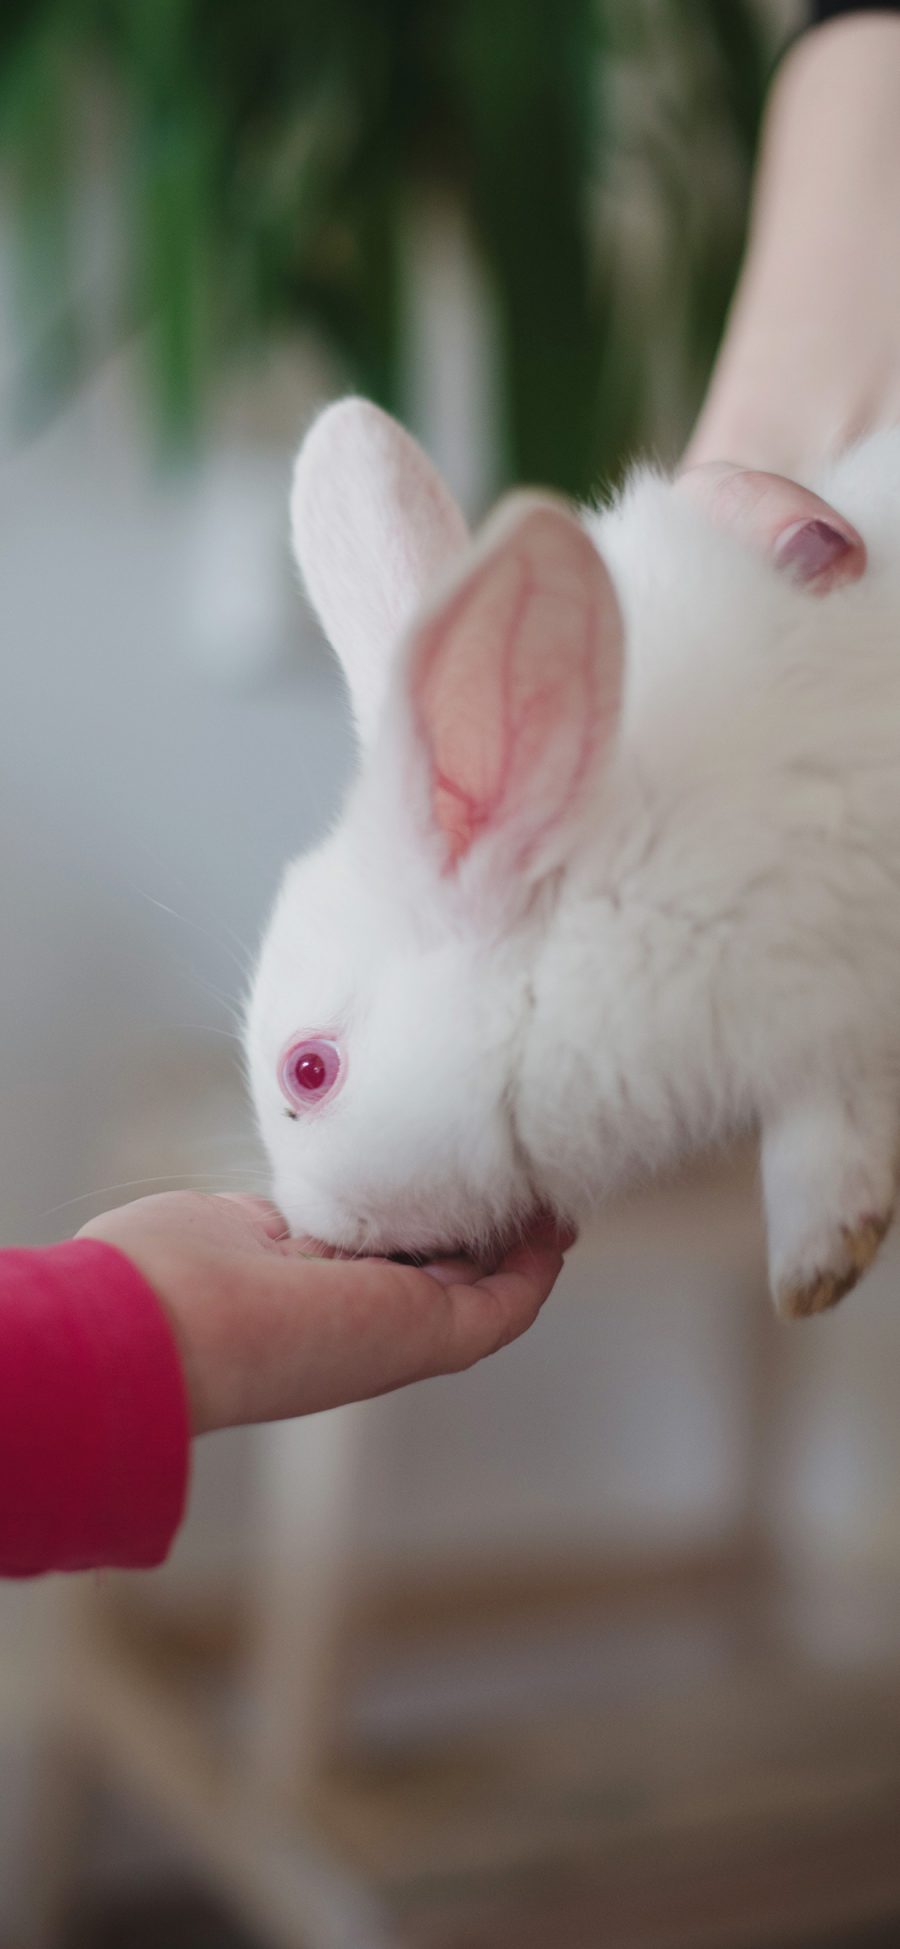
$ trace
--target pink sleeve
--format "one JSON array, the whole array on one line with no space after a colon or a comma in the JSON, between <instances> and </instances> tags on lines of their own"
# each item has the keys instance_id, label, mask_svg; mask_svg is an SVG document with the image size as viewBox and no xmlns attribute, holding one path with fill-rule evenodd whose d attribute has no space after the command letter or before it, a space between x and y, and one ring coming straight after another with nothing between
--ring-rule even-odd
<instances>
[{"instance_id":1,"label":"pink sleeve","mask_svg":"<svg viewBox=\"0 0 900 1949\"><path fill-rule=\"evenodd\" d=\"M129 1260L115 1248L89 1239L43 1249L0 1252L0 1575L19 1577L41 1572L104 1567L148 1568L164 1560L184 1512L189 1462L189 1427L185 1388L174 1337L159 1301Z\"/></svg>"}]
</instances>

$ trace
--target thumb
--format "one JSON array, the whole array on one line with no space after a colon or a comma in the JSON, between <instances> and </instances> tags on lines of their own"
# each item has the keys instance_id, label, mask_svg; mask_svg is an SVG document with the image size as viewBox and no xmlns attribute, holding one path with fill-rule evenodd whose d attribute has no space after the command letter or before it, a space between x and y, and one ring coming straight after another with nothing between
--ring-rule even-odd
<instances>
[{"instance_id":1,"label":"thumb","mask_svg":"<svg viewBox=\"0 0 900 1949\"><path fill-rule=\"evenodd\" d=\"M709 462L686 469L677 480L677 488L699 505L711 522L769 557L775 567L815 594L823 594L860 578L866 566L865 544L855 527L826 502L806 488L778 474L744 468L725 462Z\"/></svg>"},{"instance_id":2,"label":"thumb","mask_svg":"<svg viewBox=\"0 0 900 1949\"><path fill-rule=\"evenodd\" d=\"M219 1193L221 1200L232 1205L238 1209L247 1221L254 1235L260 1239L278 1241L287 1239L289 1232L288 1224L282 1213L271 1201L255 1195L240 1193Z\"/></svg>"}]
</instances>

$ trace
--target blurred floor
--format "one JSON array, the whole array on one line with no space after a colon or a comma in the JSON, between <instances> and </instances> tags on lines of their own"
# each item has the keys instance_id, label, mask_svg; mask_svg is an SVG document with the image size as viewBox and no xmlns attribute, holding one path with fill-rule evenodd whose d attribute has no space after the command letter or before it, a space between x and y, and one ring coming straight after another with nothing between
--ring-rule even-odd
<instances>
[{"instance_id":1,"label":"blurred floor","mask_svg":"<svg viewBox=\"0 0 900 1949\"><path fill-rule=\"evenodd\" d=\"M613 1607L594 1598L531 1627L483 1619L480 1630L428 1632L397 1641L349 1685L369 1702L311 1790L297 1791L290 1832L315 1838L379 1899L397 1949L869 1949L900 1945L900 1672L897 1592L883 1594L880 1629L857 1584L796 1593L735 1574ZM102 1665L108 1686L114 1666L145 1669L155 1738L198 1739L205 1724L213 1807L246 1808L246 1765L234 1740L242 1719L240 1647L220 1635L220 1681L212 1684L212 1637L190 1657L187 1636L146 1635L146 1621L120 1613ZM64 1949L181 1949L245 1949L245 1938L183 1891L101 1906L101 1888ZM530 1693L528 1709L497 1685L496 1673L514 1665ZM305 1939L298 1926L260 1938L260 1949ZM266 1865L260 1853L256 1879L265 1891ZM111 1725L122 1715L110 1690Z\"/></svg>"},{"instance_id":2,"label":"blurred floor","mask_svg":"<svg viewBox=\"0 0 900 1949\"><path fill-rule=\"evenodd\" d=\"M85 1905L61 1940L59 1949L257 1949L257 1941L230 1922L216 1905L195 1890L178 1885L170 1889L155 1889L106 1903L96 1902Z\"/></svg>"},{"instance_id":3,"label":"blurred floor","mask_svg":"<svg viewBox=\"0 0 900 1949\"><path fill-rule=\"evenodd\" d=\"M240 1930L198 1892L177 1887L170 1892L155 1891L107 1906L84 1910L60 1945L60 1949L265 1949L259 1941ZM507 1909L474 1933L451 1932L427 1941L441 1943L441 1949L617 1949L602 1906L589 1890L558 1890L550 1906L530 1900L527 1915ZM900 1939L900 1909L895 1915L872 1927L848 1932L770 1938L770 1949L896 1949ZM717 1949L716 1938L704 1935L701 1949Z\"/></svg>"}]
</instances>

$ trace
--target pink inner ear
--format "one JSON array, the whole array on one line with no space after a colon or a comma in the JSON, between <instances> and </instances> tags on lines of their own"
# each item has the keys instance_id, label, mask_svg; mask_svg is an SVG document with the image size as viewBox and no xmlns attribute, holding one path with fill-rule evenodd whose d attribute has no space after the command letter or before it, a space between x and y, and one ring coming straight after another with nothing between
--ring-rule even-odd
<instances>
[{"instance_id":1,"label":"pink inner ear","mask_svg":"<svg viewBox=\"0 0 900 1949\"><path fill-rule=\"evenodd\" d=\"M502 536L419 634L413 674L413 698L418 728L430 760L433 816L447 843L447 869L457 866L480 836L500 829L511 835L514 863L522 865L545 835L574 807L597 749L616 722L621 680L621 626L616 598L606 568L579 522L560 507L533 503L513 521L506 519Z\"/></svg>"}]
</instances>

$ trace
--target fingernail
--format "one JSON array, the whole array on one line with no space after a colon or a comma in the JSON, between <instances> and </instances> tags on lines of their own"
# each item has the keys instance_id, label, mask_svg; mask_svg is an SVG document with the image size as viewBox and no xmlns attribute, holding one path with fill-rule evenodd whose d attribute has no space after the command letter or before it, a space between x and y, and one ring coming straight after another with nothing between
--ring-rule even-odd
<instances>
[{"instance_id":1,"label":"fingernail","mask_svg":"<svg viewBox=\"0 0 900 1949\"><path fill-rule=\"evenodd\" d=\"M796 581L804 586L820 579L846 558L853 545L848 536L822 519L814 519L793 524L780 535L775 545L774 558L779 569L787 570Z\"/></svg>"},{"instance_id":2,"label":"fingernail","mask_svg":"<svg viewBox=\"0 0 900 1949\"><path fill-rule=\"evenodd\" d=\"M445 1288L456 1284L475 1284L482 1275L482 1269L468 1263L461 1267L459 1262L437 1261L424 1265L420 1269Z\"/></svg>"}]
</instances>

